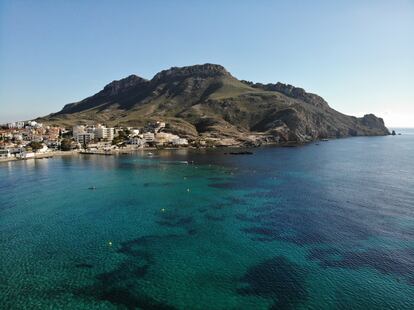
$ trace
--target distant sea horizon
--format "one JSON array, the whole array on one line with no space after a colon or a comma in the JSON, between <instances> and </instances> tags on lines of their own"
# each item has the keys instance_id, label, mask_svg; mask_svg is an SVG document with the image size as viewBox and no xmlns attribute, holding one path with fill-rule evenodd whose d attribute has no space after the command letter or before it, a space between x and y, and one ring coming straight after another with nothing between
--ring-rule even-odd
<instances>
[{"instance_id":1,"label":"distant sea horizon","mask_svg":"<svg viewBox=\"0 0 414 310\"><path fill-rule=\"evenodd\" d=\"M389 130L393 130L400 131L402 133L406 132L407 133L413 133L414 131L414 127L389 127L388 126Z\"/></svg>"}]
</instances>

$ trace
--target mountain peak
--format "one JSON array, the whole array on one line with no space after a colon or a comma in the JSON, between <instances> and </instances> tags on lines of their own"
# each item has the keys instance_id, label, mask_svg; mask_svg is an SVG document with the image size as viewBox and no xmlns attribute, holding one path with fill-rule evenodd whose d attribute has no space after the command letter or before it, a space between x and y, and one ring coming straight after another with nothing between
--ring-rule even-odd
<instances>
[{"instance_id":1,"label":"mountain peak","mask_svg":"<svg viewBox=\"0 0 414 310\"><path fill-rule=\"evenodd\" d=\"M181 67L171 67L170 69L164 70L158 73L153 77L152 81L158 81L168 79L181 78L190 77L188 76L197 77L201 77L205 78L209 77L226 76L231 76L229 72L221 65L215 64L205 63L207 64L189 66Z\"/></svg>"},{"instance_id":2,"label":"mountain peak","mask_svg":"<svg viewBox=\"0 0 414 310\"><path fill-rule=\"evenodd\" d=\"M143 84L149 81L136 75L132 74L125 78L119 80L115 80L105 86L102 92L104 95L108 95L113 96L131 89L135 87Z\"/></svg>"}]
</instances>

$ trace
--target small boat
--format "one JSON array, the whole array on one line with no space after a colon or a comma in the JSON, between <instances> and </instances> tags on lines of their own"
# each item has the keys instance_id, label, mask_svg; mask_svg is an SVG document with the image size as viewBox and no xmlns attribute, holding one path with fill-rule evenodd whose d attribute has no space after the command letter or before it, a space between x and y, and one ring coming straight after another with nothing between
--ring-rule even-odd
<instances>
[{"instance_id":1,"label":"small boat","mask_svg":"<svg viewBox=\"0 0 414 310\"><path fill-rule=\"evenodd\" d=\"M320 140L323 141L325 142L330 140L326 138Z\"/></svg>"},{"instance_id":2,"label":"small boat","mask_svg":"<svg viewBox=\"0 0 414 310\"><path fill-rule=\"evenodd\" d=\"M96 190L96 187L94 186L92 186L87 189L91 190Z\"/></svg>"}]
</instances>

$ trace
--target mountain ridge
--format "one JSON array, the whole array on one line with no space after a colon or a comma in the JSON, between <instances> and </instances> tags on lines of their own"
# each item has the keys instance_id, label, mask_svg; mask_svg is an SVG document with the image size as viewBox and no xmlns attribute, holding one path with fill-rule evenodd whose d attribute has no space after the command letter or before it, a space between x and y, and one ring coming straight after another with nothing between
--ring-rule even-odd
<instances>
[{"instance_id":1,"label":"mountain ridge","mask_svg":"<svg viewBox=\"0 0 414 310\"><path fill-rule=\"evenodd\" d=\"M159 72L150 80L134 75L110 82L99 92L78 102L65 105L61 111L38 119L43 122L64 125L79 123L102 122L113 126L118 125L143 126L149 121L162 120L169 124L169 130L193 140L202 139L231 139L230 144L259 144L272 142L281 143L301 143L323 138L369 135L385 135L390 134L382 119L370 113L361 118L345 115L331 108L321 96L307 92L301 88L279 82L274 84L255 83L235 78L222 65L206 64L182 67L174 67Z\"/></svg>"}]
</instances>

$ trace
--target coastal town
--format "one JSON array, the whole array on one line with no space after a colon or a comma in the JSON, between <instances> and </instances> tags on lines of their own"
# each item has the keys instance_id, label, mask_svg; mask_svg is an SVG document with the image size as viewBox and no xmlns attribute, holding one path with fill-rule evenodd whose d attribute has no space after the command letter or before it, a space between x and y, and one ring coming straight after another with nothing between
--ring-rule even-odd
<instances>
[{"instance_id":1,"label":"coastal town","mask_svg":"<svg viewBox=\"0 0 414 310\"><path fill-rule=\"evenodd\" d=\"M120 152L131 152L146 148L172 148L185 147L189 146L188 140L172 133L166 131L166 122L158 121L149 123L144 127L140 128L126 127L107 127L103 124L87 125L78 125L68 128L47 125L34 121L19 121L0 125L0 161L4 161L37 158L46 158L58 155L77 153L86 154L98 154L109 155Z\"/></svg>"}]
</instances>

